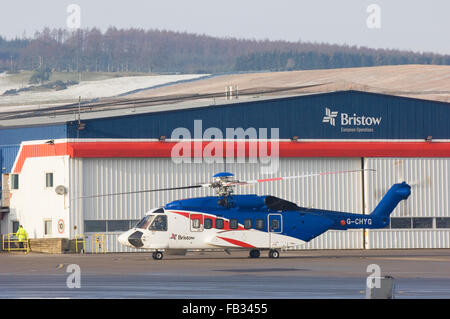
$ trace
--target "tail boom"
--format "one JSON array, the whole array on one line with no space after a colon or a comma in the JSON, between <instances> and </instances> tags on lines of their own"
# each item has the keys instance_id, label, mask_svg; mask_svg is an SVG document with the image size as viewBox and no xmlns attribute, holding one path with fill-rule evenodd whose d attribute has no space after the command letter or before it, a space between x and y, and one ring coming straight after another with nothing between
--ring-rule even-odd
<instances>
[{"instance_id":1,"label":"tail boom","mask_svg":"<svg viewBox=\"0 0 450 319\"><path fill-rule=\"evenodd\" d=\"M385 195L370 215L342 213L336 213L334 217L335 222L332 229L338 229L342 230L349 229L358 229L362 228L373 229L385 228L390 223L390 216L393 211L402 200L406 200L411 194L411 187L405 182L394 184Z\"/></svg>"}]
</instances>

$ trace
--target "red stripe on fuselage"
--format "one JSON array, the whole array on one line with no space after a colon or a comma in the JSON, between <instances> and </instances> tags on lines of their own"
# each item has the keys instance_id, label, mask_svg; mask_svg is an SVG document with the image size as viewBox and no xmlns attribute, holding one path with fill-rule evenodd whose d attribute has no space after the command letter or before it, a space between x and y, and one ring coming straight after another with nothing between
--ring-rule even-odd
<instances>
[{"instance_id":1,"label":"red stripe on fuselage","mask_svg":"<svg viewBox=\"0 0 450 319\"><path fill-rule=\"evenodd\" d=\"M223 237L217 236L217 238L219 238L232 244L238 246L246 248L255 248L255 246L253 246L247 243L237 240Z\"/></svg>"}]
</instances>

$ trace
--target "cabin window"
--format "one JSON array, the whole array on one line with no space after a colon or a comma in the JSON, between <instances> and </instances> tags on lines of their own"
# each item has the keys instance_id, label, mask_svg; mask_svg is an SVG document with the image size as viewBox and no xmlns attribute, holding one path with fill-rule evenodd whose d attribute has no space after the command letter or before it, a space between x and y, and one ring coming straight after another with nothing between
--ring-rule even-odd
<instances>
[{"instance_id":1,"label":"cabin window","mask_svg":"<svg viewBox=\"0 0 450 319\"><path fill-rule=\"evenodd\" d=\"M275 219L271 221L271 231L278 231L280 227L280 221Z\"/></svg>"},{"instance_id":2,"label":"cabin window","mask_svg":"<svg viewBox=\"0 0 450 319\"><path fill-rule=\"evenodd\" d=\"M264 228L265 222L264 224L264 219L256 219L255 226L255 228L259 230L263 230Z\"/></svg>"},{"instance_id":3,"label":"cabin window","mask_svg":"<svg viewBox=\"0 0 450 319\"><path fill-rule=\"evenodd\" d=\"M158 231L167 231L167 216L165 215L157 215L154 219L149 228L149 230Z\"/></svg>"},{"instance_id":4,"label":"cabin window","mask_svg":"<svg viewBox=\"0 0 450 319\"><path fill-rule=\"evenodd\" d=\"M199 229L201 225L200 219L196 218L191 220L192 224L192 228L197 229Z\"/></svg>"},{"instance_id":5,"label":"cabin window","mask_svg":"<svg viewBox=\"0 0 450 319\"><path fill-rule=\"evenodd\" d=\"M209 218L205 218L204 221L204 228L207 229L211 229L213 226L213 220Z\"/></svg>"},{"instance_id":6,"label":"cabin window","mask_svg":"<svg viewBox=\"0 0 450 319\"><path fill-rule=\"evenodd\" d=\"M245 219L244 222L244 228L247 229L251 229L252 227L252 220L250 219Z\"/></svg>"},{"instance_id":7,"label":"cabin window","mask_svg":"<svg viewBox=\"0 0 450 319\"><path fill-rule=\"evenodd\" d=\"M218 229L223 229L224 227L224 220L222 219L217 218L215 222L215 228Z\"/></svg>"},{"instance_id":8,"label":"cabin window","mask_svg":"<svg viewBox=\"0 0 450 319\"><path fill-rule=\"evenodd\" d=\"M238 220L236 219L230 219L230 229L237 229L238 227Z\"/></svg>"}]
</instances>

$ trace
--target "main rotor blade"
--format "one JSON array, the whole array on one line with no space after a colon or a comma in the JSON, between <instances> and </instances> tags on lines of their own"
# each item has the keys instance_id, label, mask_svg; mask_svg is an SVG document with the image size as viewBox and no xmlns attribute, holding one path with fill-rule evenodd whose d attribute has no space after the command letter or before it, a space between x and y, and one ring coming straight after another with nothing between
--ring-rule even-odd
<instances>
[{"instance_id":1,"label":"main rotor blade","mask_svg":"<svg viewBox=\"0 0 450 319\"><path fill-rule=\"evenodd\" d=\"M106 194L94 195L77 197L77 199L90 198L94 198L112 196L121 195L134 194L145 193L163 191L179 190L184 189L189 189L205 187L209 187L211 185L209 184L201 184L197 185L187 186L168 188L155 189L147 190L135 191L127 192L123 192Z\"/></svg>"},{"instance_id":2,"label":"main rotor blade","mask_svg":"<svg viewBox=\"0 0 450 319\"><path fill-rule=\"evenodd\" d=\"M330 175L348 173L367 171L375 171L375 169L362 169L358 170L348 170L344 171L326 172L314 173L295 176L277 177L275 178L261 179L245 181L231 182L232 183L237 186L252 184L255 184L265 182L279 181L284 180L295 179L311 177L318 176Z\"/></svg>"}]
</instances>

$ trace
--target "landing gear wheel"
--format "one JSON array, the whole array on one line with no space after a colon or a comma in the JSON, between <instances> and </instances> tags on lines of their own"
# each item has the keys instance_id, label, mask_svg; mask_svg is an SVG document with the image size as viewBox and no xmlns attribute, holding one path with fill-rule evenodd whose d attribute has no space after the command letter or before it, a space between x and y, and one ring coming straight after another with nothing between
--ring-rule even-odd
<instances>
[{"instance_id":1,"label":"landing gear wheel","mask_svg":"<svg viewBox=\"0 0 450 319\"><path fill-rule=\"evenodd\" d=\"M269 253L269 258L279 258L280 254L278 250L270 250Z\"/></svg>"},{"instance_id":2,"label":"landing gear wheel","mask_svg":"<svg viewBox=\"0 0 450 319\"><path fill-rule=\"evenodd\" d=\"M154 258L152 259L159 260L163 259L163 253L158 251L157 252L153 252L152 257Z\"/></svg>"},{"instance_id":3,"label":"landing gear wheel","mask_svg":"<svg viewBox=\"0 0 450 319\"><path fill-rule=\"evenodd\" d=\"M255 249L254 250L250 250L249 255L250 258L259 258L260 256L260 251Z\"/></svg>"}]
</instances>

